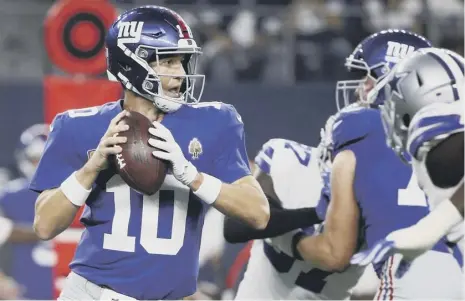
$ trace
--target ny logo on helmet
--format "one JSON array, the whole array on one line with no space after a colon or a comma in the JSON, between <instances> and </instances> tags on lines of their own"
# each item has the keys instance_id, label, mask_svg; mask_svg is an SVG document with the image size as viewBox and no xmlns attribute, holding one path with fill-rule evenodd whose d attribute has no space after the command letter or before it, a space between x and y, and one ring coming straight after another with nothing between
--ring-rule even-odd
<instances>
[{"instance_id":1,"label":"ny logo on helmet","mask_svg":"<svg viewBox=\"0 0 465 301\"><path fill-rule=\"evenodd\" d=\"M415 48L413 46L392 41L388 41L388 47L386 52L386 56L385 58L387 62L393 63L397 63L408 55L412 52L414 52Z\"/></svg>"},{"instance_id":2,"label":"ny logo on helmet","mask_svg":"<svg viewBox=\"0 0 465 301\"><path fill-rule=\"evenodd\" d=\"M137 21L133 21L129 22L120 22L119 25L118 41L122 43L138 43L140 40L144 23L145 22Z\"/></svg>"}]
</instances>

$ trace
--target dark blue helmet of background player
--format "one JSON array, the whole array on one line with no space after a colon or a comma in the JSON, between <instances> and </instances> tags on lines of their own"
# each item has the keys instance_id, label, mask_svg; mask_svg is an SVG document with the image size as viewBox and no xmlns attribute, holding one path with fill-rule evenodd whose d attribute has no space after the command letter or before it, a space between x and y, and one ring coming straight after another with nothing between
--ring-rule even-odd
<instances>
[{"instance_id":1,"label":"dark blue helmet of background player","mask_svg":"<svg viewBox=\"0 0 465 301\"><path fill-rule=\"evenodd\" d=\"M18 145L15 151L15 157L17 162L17 166L19 170L26 178L31 179L35 171L37 165L43 153L45 146L46 141L49 133L49 125L45 124L35 124L26 129L21 135Z\"/></svg>"},{"instance_id":2,"label":"dark blue helmet of background player","mask_svg":"<svg viewBox=\"0 0 465 301\"><path fill-rule=\"evenodd\" d=\"M127 11L120 15L110 28L106 37L107 57L107 72L110 79L118 81L128 90L132 91L154 103L157 107L166 112L176 111L183 103L199 101L203 91L204 81L204 75L196 74L196 67L198 58L201 54L201 49L197 45L194 39L190 28L185 22L180 15L173 11L164 7L156 6L144 6ZM184 74L157 74L149 64L158 63L160 59L179 55L183 56L183 62ZM160 77L182 78L181 94L179 98L170 97L162 90Z\"/></svg>"},{"instance_id":3,"label":"dark blue helmet of background player","mask_svg":"<svg viewBox=\"0 0 465 301\"><path fill-rule=\"evenodd\" d=\"M352 103L357 102L368 105L377 105L381 104L383 100L380 92L373 88L385 77L395 64L417 49L432 47L431 42L422 36L408 31L395 29L390 29L375 33L364 39L354 50L346 60L345 65L349 71L356 79L350 80L338 81L336 87L336 103L338 111Z\"/></svg>"}]
</instances>

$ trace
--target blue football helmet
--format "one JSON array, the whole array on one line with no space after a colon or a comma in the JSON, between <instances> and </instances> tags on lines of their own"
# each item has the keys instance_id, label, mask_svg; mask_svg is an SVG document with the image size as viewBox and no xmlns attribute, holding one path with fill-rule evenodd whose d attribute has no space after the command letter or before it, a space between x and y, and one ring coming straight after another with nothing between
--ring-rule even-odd
<instances>
[{"instance_id":1,"label":"blue football helmet","mask_svg":"<svg viewBox=\"0 0 465 301\"><path fill-rule=\"evenodd\" d=\"M375 33L364 39L354 50L346 60L345 64L349 72L357 79L351 80L338 81L336 85L336 105L339 110L355 102L365 105L378 106L383 100L379 91L376 87L379 82L385 77L395 64L417 49L432 47L431 42L422 36L408 31L395 29L390 29Z\"/></svg>"},{"instance_id":2,"label":"blue football helmet","mask_svg":"<svg viewBox=\"0 0 465 301\"><path fill-rule=\"evenodd\" d=\"M17 166L19 170L25 178L31 179L36 169L36 167L43 153L49 132L49 124L35 124L28 128L21 134L20 138L19 143L15 151L15 157L17 162Z\"/></svg>"},{"instance_id":3,"label":"blue football helmet","mask_svg":"<svg viewBox=\"0 0 465 301\"><path fill-rule=\"evenodd\" d=\"M106 39L107 55L107 73L110 80L119 81L125 89L130 90L152 102L160 109L165 112L174 112L187 102L198 102L201 97L205 80L204 75L196 74L197 59L201 54L201 48L197 46L189 27L179 14L165 7L155 6L144 6L127 11L120 15L108 31ZM149 64L154 62L158 64L160 59L179 55L183 56L183 66L185 74L181 75L165 74L157 74ZM175 98L165 95L161 86L160 77L181 78L183 81L179 97Z\"/></svg>"}]
</instances>

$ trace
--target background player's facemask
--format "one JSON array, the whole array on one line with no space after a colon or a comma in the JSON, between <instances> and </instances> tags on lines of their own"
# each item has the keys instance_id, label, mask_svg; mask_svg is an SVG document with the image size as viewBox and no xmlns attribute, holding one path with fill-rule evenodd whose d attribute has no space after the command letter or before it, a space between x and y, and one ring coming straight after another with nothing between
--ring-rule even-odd
<instances>
[{"instance_id":1,"label":"background player's facemask","mask_svg":"<svg viewBox=\"0 0 465 301\"><path fill-rule=\"evenodd\" d=\"M136 80L141 84L132 83L130 78L120 73L118 75L120 81L125 88L134 92L154 103L158 108L167 113L177 111L183 104L190 103L196 103L200 101L203 91L205 80L205 75L196 73L198 58L202 53L193 40L188 40L188 44L184 45L183 42L187 43L187 40L180 39L178 47L168 48L158 48L145 45L140 45L133 54L128 48L123 52L136 62L136 68L141 69L135 74L144 74L145 78L143 77ZM181 75L167 74L159 74L155 72L148 62L158 64L161 58L178 55L185 55L183 63L185 74ZM163 91L160 77L182 78L183 82L180 91L180 97L170 97ZM114 75L108 72L108 75L111 80L118 80Z\"/></svg>"},{"instance_id":2,"label":"background player's facemask","mask_svg":"<svg viewBox=\"0 0 465 301\"><path fill-rule=\"evenodd\" d=\"M349 74L353 79L338 81L336 84L336 104L338 111L354 103L359 103L360 105L371 106L381 104L384 99L376 88L378 82L382 80L390 70L388 63L382 62L370 67L364 60L355 58L351 55L346 61L345 66L350 70Z\"/></svg>"}]
</instances>

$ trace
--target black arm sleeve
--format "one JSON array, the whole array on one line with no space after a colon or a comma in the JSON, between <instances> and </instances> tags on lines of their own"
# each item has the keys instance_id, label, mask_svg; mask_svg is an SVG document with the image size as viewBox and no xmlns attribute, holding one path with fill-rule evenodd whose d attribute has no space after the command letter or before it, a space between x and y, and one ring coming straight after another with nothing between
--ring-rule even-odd
<instances>
[{"instance_id":1,"label":"black arm sleeve","mask_svg":"<svg viewBox=\"0 0 465 301\"><path fill-rule=\"evenodd\" d=\"M461 181L464 176L464 132L460 132L452 135L431 149L426 158L425 164L429 175L434 185L441 188L448 188L456 186Z\"/></svg>"},{"instance_id":2,"label":"black arm sleeve","mask_svg":"<svg viewBox=\"0 0 465 301\"><path fill-rule=\"evenodd\" d=\"M279 202L268 196L267 196L270 206L270 218L266 228L262 230L255 229L239 221L232 218L226 217L224 225L224 239L230 243L240 243L255 239L261 239L273 237L281 235L296 229L308 227L322 222L317 215L315 208L287 209L282 208Z\"/></svg>"}]
</instances>

